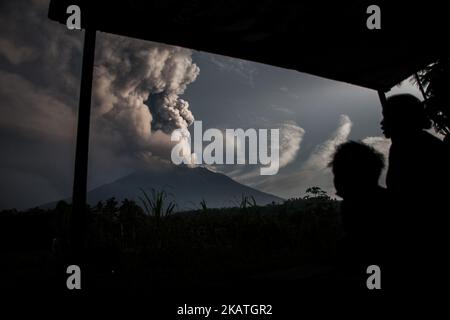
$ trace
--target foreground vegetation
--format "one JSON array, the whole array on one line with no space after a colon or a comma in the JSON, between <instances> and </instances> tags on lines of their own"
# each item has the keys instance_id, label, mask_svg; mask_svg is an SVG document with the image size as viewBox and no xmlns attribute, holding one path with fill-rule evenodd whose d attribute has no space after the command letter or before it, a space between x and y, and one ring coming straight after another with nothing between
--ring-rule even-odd
<instances>
[{"instance_id":1,"label":"foreground vegetation","mask_svg":"<svg viewBox=\"0 0 450 320\"><path fill-rule=\"evenodd\" d=\"M218 209L208 208L206 200L199 204L200 209L187 212L173 213L173 203L169 202L163 192L153 191L150 195L144 192L140 204L127 200L119 203L113 198L89 208L87 242L88 263L95 268L96 279L101 279L100 275L126 282L118 285L133 288L157 283L172 284L218 281L263 275L270 272L312 264L331 262L336 253L336 244L341 235L338 201L330 199L321 189L310 188L307 197L288 200L281 204L257 206L253 199L243 196L239 207ZM21 212L11 210L0 212L0 246L9 272L20 273L14 281L20 281L28 271L37 267L50 271L65 263L68 224L71 206L64 202L59 202L55 209L47 210L36 208Z\"/></svg>"}]
</instances>

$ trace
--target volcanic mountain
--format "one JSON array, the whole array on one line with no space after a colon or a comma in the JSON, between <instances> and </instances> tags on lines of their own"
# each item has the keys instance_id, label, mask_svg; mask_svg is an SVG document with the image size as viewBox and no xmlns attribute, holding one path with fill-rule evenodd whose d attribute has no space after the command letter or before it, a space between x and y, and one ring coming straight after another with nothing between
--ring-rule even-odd
<instances>
[{"instance_id":1,"label":"volcanic mountain","mask_svg":"<svg viewBox=\"0 0 450 320\"><path fill-rule=\"evenodd\" d=\"M137 171L121 178L111 183L105 184L91 190L87 195L87 200L89 204L94 205L102 200L106 200L114 196L118 202L126 198L133 200L140 204L139 197L143 196L142 189L151 197L151 189L164 190L168 195L168 200L174 201L177 205L175 210L180 211L199 208L201 200L205 200L207 207L212 208L239 206L243 196L253 197L258 205L265 205L273 202L280 203L284 200L279 197L257 190L239 183L221 173L214 172L204 167L199 167L191 168L184 166L169 165L156 169L149 169Z\"/></svg>"}]
</instances>

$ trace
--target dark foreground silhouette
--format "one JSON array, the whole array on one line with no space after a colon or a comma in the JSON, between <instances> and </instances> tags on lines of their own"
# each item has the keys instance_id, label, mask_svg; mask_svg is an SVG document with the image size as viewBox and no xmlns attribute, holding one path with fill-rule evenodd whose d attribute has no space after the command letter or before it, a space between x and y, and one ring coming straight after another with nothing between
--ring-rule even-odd
<instances>
[{"instance_id":1,"label":"dark foreground silhouette","mask_svg":"<svg viewBox=\"0 0 450 320\"><path fill-rule=\"evenodd\" d=\"M391 139L392 143L389 156L389 167L386 180L387 188L392 200L391 209L396 212L396 219L392 219L400 244L398 254L405 269L402 285L427 290L433 290L447 282L444 275L447 266L448 236L448 197L450 193L449 180L449 148L444 142L424 130L431 129L431 122L425 112L424 105L414 96L407 94L391 96L383 109L382 129L386 137Z\"/></svg>"},{"instance_id":2,"label":"dark foreground silhouette","mask_svg":"<svg viewBox=\"0 0 450 320\"><path fill-rule=\"evenodd\" d=\"M166 214L165 204L160 212L144 210L133 201L125 200L120 204L112 199L89 208L86 245L87 263L94 267L90 273L100 277L93 277L86 287L100 290L103 286L120 288L131 292L135 289L159 286L195 285L213 283L227 284L231 280L265 278L265 273L317 264L330 264L335 257L335 244L340 235L338 201L322 196L305 199L292 199L280 205L257 206L249 199L244 197L239 207L219 209L208 209L206 201L203 209L187 212ZM2 287L27 288L29 282L46 282L45 278L57 274L50 270L56 266L69 262L67 246L71 206L61 201L55 209L31 209L25 212L12 210L0 212L0 247L6 257L2 266L6 266L10 275L1 283ZM34 268L43 271L41 277L34 277ZM60 289L65 289L65 280L60 285ZM59 276L66 277L65 270Z\"/></svg>"},{"instance_id":3,"label":"dark foreground silhouette","mask_svg":"<svg viewBox=\"0 0 450 320\"><path fill-rule=\"evenodd\" d=\"M389 197L386 189L381 187L378 182L384 165L383 155L363 143L352 141L339 145L330 164L334 177L334 184L338 195L343 198L341 207L344 236L341 246L342 271L357 280L365 277L367 266L376 265L386 272L389 259L389 248L394 247L394 241L391 235L391 221L393 217L389 210Z\"/></svg>"}]
</instances>

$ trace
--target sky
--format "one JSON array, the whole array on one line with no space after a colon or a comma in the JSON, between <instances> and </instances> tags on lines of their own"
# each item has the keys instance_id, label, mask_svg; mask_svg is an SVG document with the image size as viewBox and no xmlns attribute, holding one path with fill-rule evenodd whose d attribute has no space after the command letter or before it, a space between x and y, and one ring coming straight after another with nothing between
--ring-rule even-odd
<instances>
[{"instance_id":1,"label":"sky","mask_svg":"<svg viewBox=\"0 0 450 320\"><path fill-rule=\"evenodd\" d=\"M381 118L381 107L375 91L290 70L172 46L99 33L97 37L92 106L88 185L89 189L111 182L129 173L169 161L171 148L170 133L175 129L182 128L192 131L193 120L202 120L204 129L280 128L280 171L274 176L260 176L259 165L212 165L210 169L227 175L237 181L260 190L285 198L302 196L308 187L319 186L334 196L331 172L327 166L336 146L349 139L365 141L387 156L390 142L382 137L379 125ZM27 208L70 196L73 181L76 123L80 78L83 31L73 31L47 18L48 0L18 0L0 4L0 184L0 208ZM418 90L406 81L388 94L408 92L418 95Z\"/></svg>"}]
</instances>

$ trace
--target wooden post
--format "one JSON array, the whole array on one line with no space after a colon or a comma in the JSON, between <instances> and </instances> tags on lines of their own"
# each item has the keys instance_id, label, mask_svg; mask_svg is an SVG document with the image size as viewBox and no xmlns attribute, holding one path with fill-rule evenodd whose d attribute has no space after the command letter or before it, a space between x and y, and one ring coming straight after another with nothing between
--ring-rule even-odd
<instances>
[{"instance_id":1,"label":"wooden post","mask_svg":"<svg viewBox=\"0 0 450 320\"><path fill-rule=\"evenodd\" d=\"M87 28L85 31L84 42L82 68L80 91L78 113L78 119L76 149L72 204L72 209L70 221L70 243L72 258L76 259L78 264L82 256L85 243L86 211L86 201L87 183L88 161L89 138L91 99L93 72L95 50L96 30Z\"/></svg>"},{"instance_id":2,"label":"wooden post","mask_svg":"<svg viewBox=\"0 0 450 320\"><path fill-rule=\"evenodd\" d=\"M378 90L377 93L378 91L379 100L380 98L381 106L384 108L386 105L387 101L385 92L382 90Z\"/></svg>"}]
</instances>

